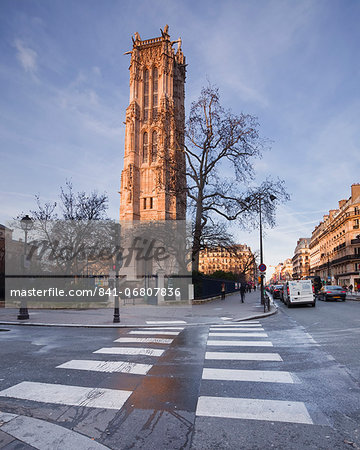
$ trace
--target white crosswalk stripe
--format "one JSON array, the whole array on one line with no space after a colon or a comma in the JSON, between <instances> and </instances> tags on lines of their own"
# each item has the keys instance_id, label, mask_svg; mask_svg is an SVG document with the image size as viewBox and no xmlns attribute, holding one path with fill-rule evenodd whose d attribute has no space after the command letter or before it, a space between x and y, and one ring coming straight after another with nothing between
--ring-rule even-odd
<instances>
[{"instance_id":1,"label":"white crosswalk stripe","mask_svg":"<svg viewBox=\"0 0 360 450\"><path fill-rule=\"evenodd\" d=\"M236 346L251 347L272 347L273 345L271 342L267 341L254 341L222 340L208 340L207 343L208 346L233 346L238 347Z\"/></svg>"},{"instance_id":2,"label":"white crosswalk stripe","mask_svg":"<svg viewBox=\"0 0 360 450\"><path fill-rule=\"evenodd\" d=\"M180 334L180 331L141 331L135 330L137 331L130 331L129 334L149 335L153 335L151 334L157 335L161 334L162 335L176 335Z\"/></svg>"},{"instance_id":3,"label":"white crosswalk stripe","mask_svg":"<svg viewBox=\"0 0 360 450\"><path fill-rule=\"evenodd\" d=\"M0 396L16 398L24 400L29 400L39 402L73 406L79 406L95 408L116 409L120 409L132 393L132 391L98 388L94 388L66 385L31 382L25 381L0 392Z\"/></svg>"},{"instance_id":4,"label":"white crosswalk stripe","mask_svg":"<svg viewBox=\"0 0 360 450\"><path fill-rule=\"evenodd\" d=\"M149 364L144 364L122 361L106 361L84 360L72 360L60 365L56 368L82 370L113 373L114 372L126 373L142 375L146 375L147 373L153 366Z\"/></svg>"},{"instance_id":5,"label":"white crosswalk stripe","mask_svg":"<svg viewBox=\"0 0 360 450\"><path fill-rule=\"evenodd\" d=\"M246 419L297 423L314 424L307 410L305 405L301 402L274 400L257 399L217 397L199 396L196 412L197 416L215 417L241 419Z\"/></svg>"},{"instance_id":6,"label":"white crosswalk stripe","mask_svg":"<svg viewBox=\"0 0 360 450\"><path fill-rule=\"evenodd\" d=\"M269 336L265 333L257 332L245 332L241 333L235 332L219 332L221 333L214 332L210 332L208 337L267 337Z\"/></svg>"},{"instance_id":7,"label":"white crosswalk stripe","mask_svg":"<svg viewBox=\"0 0 360 450\"><path fill-rule=\"evenodd\" d=\"M289 372L277 371L248 370L224 369L204 368L203 371L202 378L206 380L238 381L264 382L283 383L295 383Z\"/></svg>"},{"instance_id":8,"label":"white crosswalk stripe","mask_svg":"<svg viewBox=\"0 0 360 450\"><path fill-rule=\"evenodd\" d=\"M180 320L174 320L172 321L146 321L147 324L155 324L153 325L162 324L186 324L186 321Z\"/></svg>"},{"instance_id":9,"label":"white crosswalk stripe","mask_svg":"<svg viewBox=\"0 0 360 450\"><path fill-rule=\"evenodd\" d=\"M261 332L259 331L264 331L264 328L260 327L237 327L231 327L217 328L213 327L209 329L211 330L209 331L242 331L240 332L249 331L255 331Z\"/></svg>"},{"instance_id":10,"label":"white crosswalk stripe","mask_svg":"<svg viewBox=\"0 0 360 450\"><path fill-rule=\"evenodd\" d=\"M206 352L205 359L214 360L230 360L235 361L239 360L244 361L282 361L281 356L277 353L246 353L224 352Z\"/></svg>"},{"instance_id":11,"label":"white crosswalk stripe","mask_svg":"<svg viewBox=\"0 0 360 450\"><path fill-rule=\"evenodd\" d=\"M114 342L125 343L148 343L167 344L171 344L173 341L173 339L159 338L152 337L150 338L130 337L123 337L115 340Z\"/></svg>"},{"instance_id":12,"label":"white crosswalk stripe","mask_svg":"<svg viewBox=\"0 0 360 450\"><path fill-rule=\"evenodd\" d=\"M234 328L251 327L256 328L261 327L262 329L262 325L259 323L236 323L225 323L227 324L222 324L212 325L211 328Z\"/></svg>"},{"instance_id":13,"label":"white crosswalk stripe","mask_svg":"<svg viewBox=\"0 0 360 450\"><path fill-rule=\"evenodd\" d=\"M134 355L157 356L161 356L164 352L164 350L149 348L124 347L106 347L95 351L92 353L109 354Z\"/></svg>"},{"instance_id":14,"label":"white crosswalk stripe","mask_svg":"<svg viewBox=\"0 0 360 450\"><path fill-rule=\"evenodd\" d=\"M247 323L245 327L236 326L232 324L213 326L209 329L207 346L222 347L221 351L207 351L205 355L205 362L202 374L202 386L214 386L206 383L221 383L220 393L225 382L236 383L242 382L251 383L282 383L290 385L298 382L296 376L289 372L278 370L260 370L261 362L282 362L283 360L278 353L255 352L238 352L224 351L228 348L241 347L273 347L273 343L269 341L252 340L251 337L268 337L267 333L263 332L261 323L249 327ZM284 422L308 424L314 424L304 403L296 401L269 399L217 397L199 395L195 416L241 419L261 420L277 422ZM247 369L243 367L247 360L253 367L256 361L256 369ZM220 368L212 367L207 367L207 363L214 365L221 363ZM226 368L226 364L231 364L232 369ZM242 368L233 368L240 363ZM225 336L226 340L218 339Z\"/></svg>"},{"instance_id":15,"label":"white crosswalk stripe","mask_svg":"<svg viewBox=\"0 0 360 450\"><path fill-rule=\"evenodd\" d=\"M182 330L185 328L183 327L174 327L170 326L172 327L142 327L138 329L140 330Z\"/></svg>"}]
</instances>

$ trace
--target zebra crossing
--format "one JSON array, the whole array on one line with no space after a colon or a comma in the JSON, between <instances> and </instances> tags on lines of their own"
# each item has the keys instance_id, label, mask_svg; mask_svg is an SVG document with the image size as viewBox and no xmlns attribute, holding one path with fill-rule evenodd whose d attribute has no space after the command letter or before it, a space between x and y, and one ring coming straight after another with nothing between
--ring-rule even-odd
<instances>
[{"instance_id":1,"label":"zebra crossing","mask_svg":"<svg viewBox=\"0 0 360 450\"><path fill-rule=\"evenodd\" d=\"M222 383L219 389L221 394L217 396L201 394L211 391L211 383L220 382L240 383L244 382L253 383L267 383L282 384L291 386L299 382L295 374L286 371L276 370L262 370L258 367L251 369L246 368L247 364L252 363L252 368L256 363L271 362L283 363L283 359L280 354L273 352L237 352L235 348L248 347L273 347L273 343L268 338L268 334L264 332L262 325L257 320L244 324L237 324L215 325L210 328L207 343L207 350L205 354L205 361L202 374L201 389L196 410L196 417L210 417L234 419L245 419L278 422L285 422L307 424L314 424L304 402L263 398L228 397ZM221 347L221 351L213 351L214 346ZM221 364L220 368L211 367L214 363ZM226 368L230 362L233 368ZM264 340L252 340L260 337Z\"/></svg>"},{"instance_id":2,"label":"zebra crossing","mask_svg":"<svg viewBox=\"0 0 360 450\"><path fill-rule=\"evenodd\" d=\"M62 370L130 374L138 376L146 376L153 366L157 358L161 357L176 337L180 334L184 327L176 327L176 331L169 331L170 327L142 328L128 331L126 336L122 336L114 341L117 346L104 347L96 350L92 354L107 356L111 355L112 360L84 359L71 360L54 367ZM62 405L115 410L120 410L133 392L133 390L111 389L83 386L78 386L29 381L23 381L0 392L0 397L4 397L57 405ZM124 356L132 358L135 357L148 357L152 358L152 363L124 360ZM132 337L135 335L145 335L149 337ZM115 360L118 355L123 359ZM173 336L165 338L156 336Z\"/></svg>"},{"instance_id":3,"label":"zebra crossing","mask_svg":"<svg viewBox=\"0 0 360 450\"><path fill-rule=\"evenodd\" d=\"M246 323L229 323L210 326L207 339L201 378L201 387L195 410L195 417L209 417L235 419L244 419L305 424L314 424L304 403L290 398L286 400L275 398L251 398L239 395L234 397L234 392L242 392L236 388L229 393L221 388L228 383L248 383L259 386L263 383L288 386L288 390L299 382L297 376L291 372L270 369L273 364L283 364L283 357L275 351L279 344L275 341L275 347L259 320ZM57 371L78 373L128 374L135 377L145 377L178 336L184 331L186 325L164 323L162 327L156 322L153 327L145 326L130 330L118 337L107 346L93 350L93 358L72 359L53 367ZM0 397L19 399L37 403L117 410L121 409L132 394L134 387L127 389L127 382L124 389L114 389L32 381L23 381L0 392ZM217 391L210 389L217 382ZM266 370L262 370L262 364L266 364Z\"/></svg>"}]
</instances>

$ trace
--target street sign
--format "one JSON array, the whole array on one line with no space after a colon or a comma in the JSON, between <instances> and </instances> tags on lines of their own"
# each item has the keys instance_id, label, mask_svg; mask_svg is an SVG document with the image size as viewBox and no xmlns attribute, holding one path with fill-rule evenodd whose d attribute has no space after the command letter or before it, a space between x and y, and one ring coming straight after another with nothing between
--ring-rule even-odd
<instances>
[{"instance_id":1,"label":"street sign","mask_svg":"<svg viewBox=\"0 0 360 450\"><path fill-rule=\"evenodd\" d=\"M258 268L260 272L265 272L267 268L265 264L260 264Z\"/></svg>"}]
</instances>

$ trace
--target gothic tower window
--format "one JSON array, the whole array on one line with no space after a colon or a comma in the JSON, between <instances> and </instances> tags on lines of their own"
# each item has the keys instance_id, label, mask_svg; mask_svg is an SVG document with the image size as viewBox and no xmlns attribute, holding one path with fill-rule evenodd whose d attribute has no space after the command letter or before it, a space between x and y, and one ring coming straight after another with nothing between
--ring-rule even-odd
<instances>
[{"instance_id":1,"label":"gothic tower window","mask_svg":"<svg viewBox=\"0 0 360 450\"><path fill-rule=\"evenodd\" d=\"M153 93L152 104L152 113L153 119L154 121L157 117L158 103L158 70L159 69L155 68L153 70L153 84L152 88Z\"/></svg>"},{"instance_id":2,"label":"gothic tower window","mask_svg":"<svg viewBox=\"0 0 360 450\"><path fill-rule=\"evenodd\" d=\"M152 135L152 145L151 158L151 162L155 162L157 158L157 145L158 147L157 138L157 133L155 130Z\"/></svg>"},{"instance_id":3,"label":"gothic tower window","mask_svg":"<svg viewBox=\"0 0 360 450\"><path fill-rule=\"evenodd\" d=\"M149 116L149 71L147 70L145 70L144 75L144 120L148 120Z\"/></svg>"},{"instance_id":4,"label":"gothic tower window","mask_svg":"<svg viewBox=\"0 0 360 450\"><path fill-rule=\"evenodd\" d=\"M148 134L146 131L143 135L143 146L142 157L142 161L143 163L147 163L148 161Z\"/></svg>"}]
</instances>

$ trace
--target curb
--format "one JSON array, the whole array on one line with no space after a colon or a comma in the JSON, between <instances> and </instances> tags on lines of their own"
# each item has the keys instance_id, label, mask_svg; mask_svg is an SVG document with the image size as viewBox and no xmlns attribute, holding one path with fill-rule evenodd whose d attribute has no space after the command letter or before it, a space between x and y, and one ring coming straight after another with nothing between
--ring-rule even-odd
<instances>
[{"instance_id":1,"label":"curb","mask_svg":"<svg viewBox=\"0 0 360 450\"><path fill-rule=\"evenodd\" d=\"M254 320L256 319L269 317L278 313L278 309L276 305L274 304L273 303L274 310L269 312L253 316L251 316L237 320L237 319L232 320L234 321L243 321Z\"/></svg>"}]
</instances>

